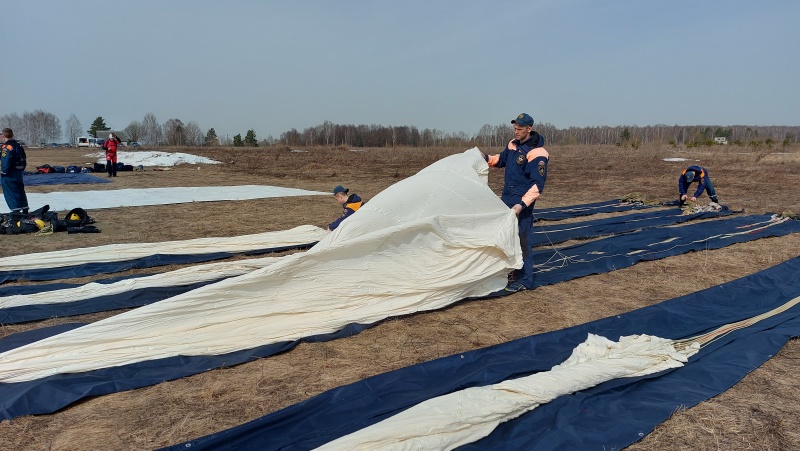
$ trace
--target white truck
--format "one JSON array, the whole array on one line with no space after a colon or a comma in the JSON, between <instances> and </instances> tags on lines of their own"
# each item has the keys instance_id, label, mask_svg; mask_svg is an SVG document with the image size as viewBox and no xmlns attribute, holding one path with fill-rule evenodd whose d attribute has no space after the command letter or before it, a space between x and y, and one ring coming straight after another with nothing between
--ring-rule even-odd
<instances>
[{"instance_id":1,"label":"white truck","mask_svg":"<svg viewBox=\"0 0 800 451\"><path fill-rule=\"evenodd\" d=\"M77 147L101 147L105 140L100 138L88 137L79 137L76 143Z\"/></svg>"}]
</instances>

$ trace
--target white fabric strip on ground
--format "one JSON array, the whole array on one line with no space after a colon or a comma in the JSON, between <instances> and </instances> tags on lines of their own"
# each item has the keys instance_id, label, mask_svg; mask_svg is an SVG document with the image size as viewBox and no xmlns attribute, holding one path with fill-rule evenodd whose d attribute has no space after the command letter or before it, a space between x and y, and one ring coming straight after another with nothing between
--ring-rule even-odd
<instances>
[{"instance_id":1,"label":"white fabric strip on ground","mask_svg":"<svg viewBox=\"0 0 800 451\"><path fill-rule=\"evenodd\" d=\"M290 255L267 267L204 287L0 354L0 382L21 382L60 373L74 373L180 355L218 355L259 346L337 331L351 323L371 324L389 317L442 308L464 298L485 295L505 287L507 271L523 265L515 215L488 187L488 167L477 148L444 159L381 192L307 252Z\"/></svg>"},{"instance_id":2,"label":"white fabric strip on ground","mask_svg":"<svg viewBox=\"0 0 800 451\"><path fill-rule=\"evenodd\" d=\"M38 193L27 193L28 204L35 208L45 205L50 205L50 211L68 211L74 208L82 208L89 211L98 209L109 208L174 204L194 202L245 200L278 197L321 195L330 195L326 192L312 191L292 188L258 185L234 186L175 187L85 191Z\"/></svg>"},{"instance_id":3,"label":"white fabric strip on ground","mask_svg":"<svg viewBox=\"0 0 800 451\"><path fill-rule=\"evenodd\" d=\"M267 232L256 234L228 237L214 237L175 241L146 243L126 243L22 255L0 258L0 268L5 271L57 268L93 263L130 261L154 255L191 255L223 252L238 253L263 249L290 247L313 243L321 240L329 234L326 230L312 225L303 225L288 230Z\"/></svg>"},{"instance_id":4,"label":"white fabric strip on ground","mask_svg":"<svg viewBox=\"0 0 800 451\"><path fill-rule=\"evenodd\" d=\"M681 366L699 349L699 344L677 352L671 340L644 335L621 337L618 343L597 335L589 334L587 340L575 348L569 359L547 371L489 386L469 388L425 401L392 417L321 446L319 450L421 450L434 449L449 450L485 437L501 423L511 420L560 396L589 388L611 379L642 376Z\"/></svg>"},{"instance_id":5,"label":"white fabric strip on ground","mask_svg":"<svg viewBox=\"0 0 800 451\"><path fill-rule=\"evenodd\" d=\"M126 279L107 284L91 282L78 287L21 295L15 295L0 297L0 308L8 308L32 305L59 304L118 294L140 289L171 286L180 286L241 275L273 264L282 257L265 257L261 258L226 262L222 262L193 266L158 274Z\"/></svg>"}]
</instances>

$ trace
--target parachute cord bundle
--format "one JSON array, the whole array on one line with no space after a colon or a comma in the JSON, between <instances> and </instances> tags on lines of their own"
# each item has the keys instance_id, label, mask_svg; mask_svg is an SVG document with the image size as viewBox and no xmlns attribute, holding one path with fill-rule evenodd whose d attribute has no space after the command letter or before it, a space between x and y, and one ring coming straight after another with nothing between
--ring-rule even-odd
<instances>
[{"instance_id":1,"label":"parachute cord bundle","mask_svg":"<svg viewBox=\"0 0 800 451\"><path fill-rule=\"evenodd\" d=\"M701 335L680 340L674 341L674 345L677 350L685 349L696 342L702 348L708 345L730 333L754 325L760 321L771 317L781 313L800 303L800 296L799 296L774 309L756 316L737 322L724 325L714 330Z\"/></svg>"},{"instance_id":2,"label":"parachute cord bundle","mask_svg":"<svg viewBox=\"0 0 800 451\"><path fill-rule=\"evenodd\" d=\"M645 205L658 205L660 202L648 200L644 194L637 192L633 192L621 197L620 200L630 203Z\"/></svg>"}]
</instances>

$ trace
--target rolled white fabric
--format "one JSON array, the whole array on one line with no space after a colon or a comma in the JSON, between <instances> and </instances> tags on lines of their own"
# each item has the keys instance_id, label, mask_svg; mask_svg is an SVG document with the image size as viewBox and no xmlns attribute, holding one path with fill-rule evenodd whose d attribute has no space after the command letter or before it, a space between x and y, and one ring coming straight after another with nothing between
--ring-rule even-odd
<instances>
[{"instance_id":1,"label":"rolled white fabric","mask_svg":"<svg viewBox=\"0 0 800 451\"><path fill-rule=\"evenodd\" d=\"M618 343L597 335L589 334L586 341L574 349L569 359L548 371L483 387L475 387L430 399L382 421L321 446L318 450L449 450L478 440L488 435L501 423L515 418L560 396L586 389L615 378L642 376L681 366L699 349L699 345L676 351L671 340L645 335L621 337Z\"/></svg>"}]
</instances>

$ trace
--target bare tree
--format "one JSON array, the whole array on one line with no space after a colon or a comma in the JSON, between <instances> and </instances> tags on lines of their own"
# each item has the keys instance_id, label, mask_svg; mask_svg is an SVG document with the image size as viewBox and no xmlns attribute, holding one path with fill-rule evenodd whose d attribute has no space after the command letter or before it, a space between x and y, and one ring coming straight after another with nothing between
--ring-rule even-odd
<instances>
[{"instance_id":1,"label":"bare tree","mask_svg":"<svg viewBox=\"0 0 800 451\"><path fill-rule=\"evenodd\" d=\"M186 145L185 125L180 119L168 119L163 126L163 135L167 144L171 146L181 146Z\"/></svg>"},{"instance_id":2,"label":"bare tree","mask_svg":"<svg viewBox=\"0 0 800 451\"><path fill-rule=\"evenodd\" d=\"M31 142L27 135L27 131L25 128L24 123L21 117L15 113L0 116L0 128L11 128L14 132L16 137L20 137L24 140Z\"/></svg>"},{"instance_id":3,"label":"bare tree","mask_svg":"<svg viewBox=\"0 0 800 451\"><path fill-rule=\"evenodd\" d=\"M58 141L62 135L62 129L60 121L56 116L51 113L40 110L36 110L32 113L28 112L23 113L22 119L27 138L29 143L52 142Z\"/></svg>"},{"instance_id":4,"label":"bare tree","mask_svg":"<svg viewBox=\"0 0 800 451\"><path fill-rule=\"evenodd\" d=\"M144 133L144 129L143 124L137 121L133 121L123 130L125 134L129 141L139 141L142 137Z\"/></svg>"},{"instance_id":5,"label":"bare tree","mask_svg":"<svg viewBox=\"0 0 800 451\"><path fill-rule=\"evenodd\" d=\"M184 131L185 135L185 145L190 146L199 146L203 144L205 140L205 136L197 123L193 121L187 123Z\"/></svg>"},{"instance_id":6,"label":"bare tree","mask_svg":"<svg viewBox=\"0 0 800 451\"><path fill-rule=\"evenodd\" d=\"M162 132L160 124L153 113L147 113L144 117L142 124L142 139L150 145L157 145L161 142Z\"/></svg>"},{"instance_id":7,"label":"bare tree","mask_svg":"<svg viewBox=\"0 0 800 451\"><path fill-rule=\"evenodd\" d=\"M67 141L73 145L77 143L78 137L82 136L83 132L83 128L81 123L75 114L73 114L65 121L65 137Z\"/></svg>"}]
</instances>

